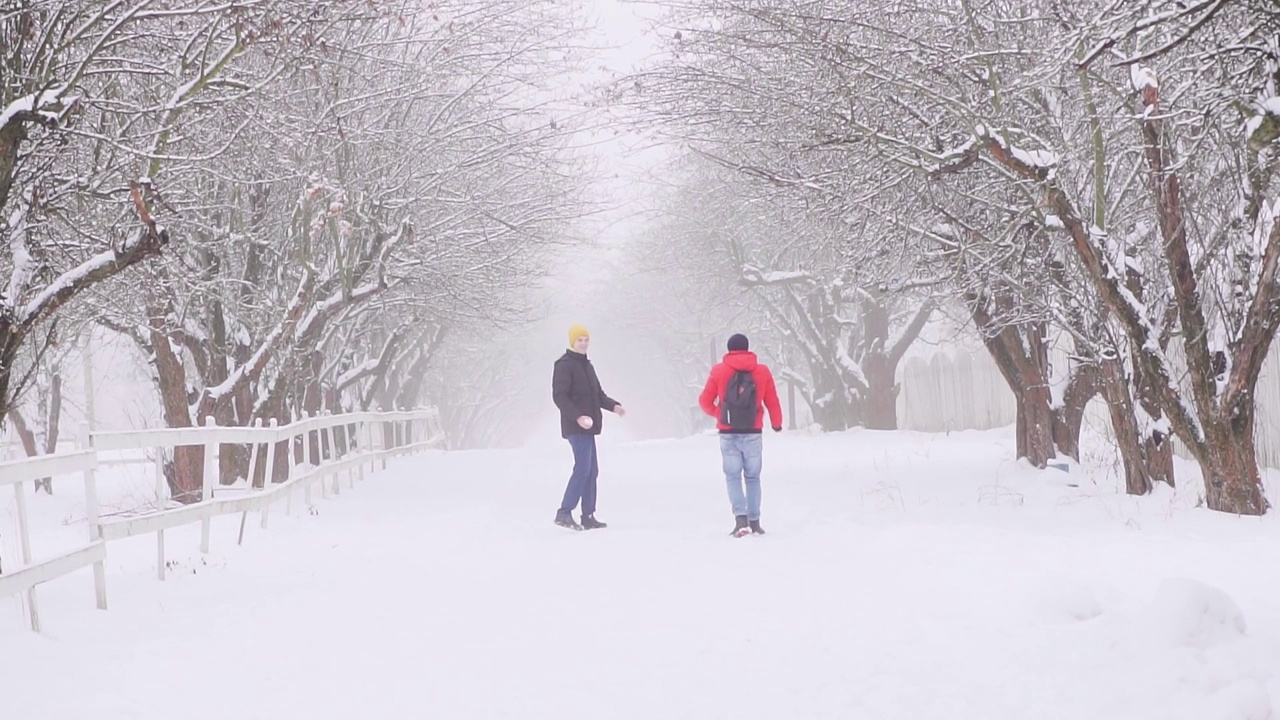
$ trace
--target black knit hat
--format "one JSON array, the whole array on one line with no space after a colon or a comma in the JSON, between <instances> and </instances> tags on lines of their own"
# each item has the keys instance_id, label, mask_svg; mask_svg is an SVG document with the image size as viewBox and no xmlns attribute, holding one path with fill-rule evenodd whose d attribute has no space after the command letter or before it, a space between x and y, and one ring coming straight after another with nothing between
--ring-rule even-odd
<instances>
[{"instance_id":1,"label":"black knit hat","mask_svg":"<svg viewBox=\"0 0 1280 720\"><path fill-rule=\"evenodd\" d=\"M727 347L729 351L747 351L749 348L749 343L748 338L744 335L739 333L731 336L728 340Z\"/></svg>"}]
</instances>

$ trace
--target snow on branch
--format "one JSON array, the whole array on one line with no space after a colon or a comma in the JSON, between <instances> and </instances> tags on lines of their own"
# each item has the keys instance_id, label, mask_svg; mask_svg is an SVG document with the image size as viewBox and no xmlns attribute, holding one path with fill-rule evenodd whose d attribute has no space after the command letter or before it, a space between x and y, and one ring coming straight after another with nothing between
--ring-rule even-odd
<instances>
[{"instance_id":1,"label":"snow on branch","mask_svg":"<svg viewBox=\"0 0 1280 720\"><path fill-rule=\"evenodd\" d=\"M341 393L349 386L369 376L383 372L388 368L395 353L404 336L404 329L402 326L390 335L378 356L369 358L341 374L335 381L336 390Z\"/></svg>"},{"instance_id":2,"label":"snow on branch","mask_svg":"<svg viewBox=\"0 0 1280 720\"><path fill-rule=\"evenodd\" d=\"M1257 112L1251 115L1245 123L1245 133L1249 147L1255 151L1260 150L1280 138L1280 97L1271 96L1259 102Z\"/></svg>"},{"instance_id":3,"label":"snow on branch","mask_svg":"<svg viewBox=\"0 0 1280 720\"><path fill-rule=\"evenodd\" d=\"M1181 32L1173 33L1171 38L1152 50L1117 61L1116 65L1130 65L1149 60L1170 51L1183 43L1202 28L1233 0L1198 0L1193 2L1176 2L1166 10L1148 13L1126 22L1098 44L1079 62L1078 67L1085 68L1103 54L1113 49L1116 45L1145 31L1165 24L1178 22L1193 17L1189 26ZM1148 8L1151 3L1144 3Z\"/></svg>"},{"instance_id":4,"label":"snow on branch","mask_svg":"<svg viewBox=\"0 0 1280 720\"><path fill-rule=\"evenodd\" d=\"M381 357L367 358L365 361L354 366L343 373L335 380L335 386L339 392L351 384L371 374L381 366L383 358Z\"/></svg>"},{"instance_id":5,"label":"snow on branch","mask_svg":"<svg viewBox=\"0 0 1280 720\"><path fill-rule=\"evenodd\" d=\"M752 265L744 265L741 271L740 284L748 286L802 284L809 284L815 282L812 275L803 271L764 271Z\"/></svg>"},{"instance_id":6,"label":"snow on branch","mask_svg":"<svg viewBox=\"0 0 1280 720\"><path fill-rule=\"evenodd\" d=\"M59 122L74 105L76 98L63 98L68 88L64 85L51 89L26 95L10 102L0 113L0 129L12 122L22 121Z\"/></svg>"},{"instance_id":7,"label":"snow on branch","mask_svg":"<svg viewBox=\"0 0 1280 720\"><path fill-rule=\"evenodd\" d=\"M305 275L280 322L262 342L258 349L248 361L238 367L220 384L214 387L205 389L195 416L199 419L209 415L217 404L235 392L243 383L255 380L260 376L267 363L289 331L297 322L310 299L315 287L315 276L309 270Z\"/></svg>"},{"instance_id":8,"label":"snow on branch","mask_svg":"<svg viewBox=\"0 0 1280 720\"><path fill-rule=\"evenodd\" d=\"M19 298L30 282L35 270L33 260L27 248L26 218L33 199L33 189L16 210L11 215L8 222L9 244L13 267L7 291L3 298L4 307L11 311L15 309Z\"/></svg>"},{"instance_id":9,"label":"snow on branch","mask_svg":"<svg viewBox=\"0 0 1280 720\"><path fill-rule=\"evenodd\" d=\"M1027 179L1046 180L1051 178L1060 161L1059 156L1051 151L1024 147L1014 142L1012 138L1028 136L1025 132L1014 128L996 129L979 123L974 129L974 134L962 144L942 155L939 162L926 169L931 176L956 173L966 169L979 159L981 150L985 149L992 154L999 163Z\"/></svg>"},{"instance_id":10,"label":"snow on branch","mask_svg":"<svg viewBox=\"0 0 1280 720\"><path fill-rule=\"evenodd\" d=\"M296 327L294 334L295 339L300 339L304 337L321 321L326 320L340 310L348 305L362 302L376 295L386 289L386 285L381 282L373 282L349 291L343 290L336 293L316 304Z\"/></svg>"},{"instance_id":11,"label":"snow on branch","mask_svg":"<svg viewBox=\"0 0 1280 720\"><path fill-rule=\"evenodd\" d=\"M138 229L118 248L113 248L99 253L58 277L34 297L16 316L16 324L27 330L55 311L64 303L76 295L101 281L109 278L153 255L158 254L168 241L168 232L153 220L143 203L136 184L131 184L131 191L134 202L144 226Z\"/></svg>"}]
</instances>

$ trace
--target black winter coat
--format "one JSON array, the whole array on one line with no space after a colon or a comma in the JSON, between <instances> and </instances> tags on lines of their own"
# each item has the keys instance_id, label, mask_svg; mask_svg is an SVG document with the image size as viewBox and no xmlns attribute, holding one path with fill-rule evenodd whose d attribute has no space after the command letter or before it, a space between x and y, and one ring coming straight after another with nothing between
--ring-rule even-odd
<instances>
[{"instance_id":1,"label":"black winter coat","mask_svg":"<svg viewBox=\"0 0 1280 720\"><path fill-rule=\"evenodd\" d=\"M571 435L600 434L602 423L602 410L613 411L620 403L604 394L593 366L586 355L568 351L554 363L552 386L552 397L560 411L562 437L567 438ZM583 429L576 420L583 415L590 417L593 422L591 429Z\"/></svg>"}]
</instances>

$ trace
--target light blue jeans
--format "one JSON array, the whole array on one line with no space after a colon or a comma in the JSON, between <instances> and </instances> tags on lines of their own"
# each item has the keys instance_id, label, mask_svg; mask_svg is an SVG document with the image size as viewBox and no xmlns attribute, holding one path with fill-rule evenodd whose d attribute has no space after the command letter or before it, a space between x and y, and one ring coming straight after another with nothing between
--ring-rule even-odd
<instances>
[{"instance_id":1,"label":"light blue jeans","mask_svg":"<svg viewBox=\"0 0 1280 720\"><path fill-rule=\"evenodd\" d=\"M749 520L760 520L761 492L760 478L762 467L762 433L725 433L720 435L720 445L729 498L735 516L747 516Z\"/></svg>"}]
</instances>

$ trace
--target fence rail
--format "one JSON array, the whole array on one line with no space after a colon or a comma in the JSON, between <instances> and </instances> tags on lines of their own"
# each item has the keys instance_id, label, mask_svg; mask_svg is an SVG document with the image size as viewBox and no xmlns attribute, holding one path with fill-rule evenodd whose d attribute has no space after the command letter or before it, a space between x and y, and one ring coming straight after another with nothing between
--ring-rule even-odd
<instances>
[{"instance_id":1,"label":"fence rail","mask_svg":"<svg viewBox=\"0 0 1280 720\"><path fill-rule=\"evenodd\" d=\"M0 463L0 486L14 487L22 566L0 575L0 598L25 592L31 629L41 631L36 587L92 565L97 608L107 609L105 562L108 543L155 532L157 539L157 576L163 581L165 574L164 530L201 522L201 552L210 552L210 520L219 516L241 513L240 542L243 538L248 512L260 512L260 526L266 530L271 506L283 499L291 510L294 495L301 491L309 504L313 486L318 485L323 495L340 493L344 473L350 487L393 457L443 445L443 433L437 409L389 412L363 412L311 417L283 426L217 427L209 418L203 427L114 432L90 432L82 426L77 450ZM104 464L151 463L151 459L103 458L99 454L133 450L156 450L157 496L162 497L164 483L158 458L160 449L203 445L205 451L200 500L183 506L102 520L95 471ZM84 477L89 537L85 545L39 561L33 560L25 486L37 479L79 473ZM219 482L219 455L223 445L252 445L247 475L251 490L234 497L213 497ZM300 438L303 464L286 463L290 477L279 483L270 482L277 445L283 442L290 453ZM264 468L264 488L251 489L259 468Z\"/></svg>"}]
</instances>

